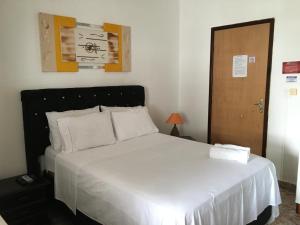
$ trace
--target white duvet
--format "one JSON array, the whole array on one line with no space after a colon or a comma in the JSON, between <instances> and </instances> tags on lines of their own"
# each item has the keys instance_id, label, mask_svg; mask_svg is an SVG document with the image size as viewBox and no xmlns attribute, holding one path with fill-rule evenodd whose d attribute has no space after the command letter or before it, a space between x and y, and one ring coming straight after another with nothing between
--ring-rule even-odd
<instances>
[{"instance_id":1,"label":"white duvet","mask_svg":"<svg viewBox=\"0 0 300 225\"><path fill-rule=\"evenodd\" d=\"M252 155L247 165L224 160L209 159L208 151L211 145L177 138L157 133L106 146L82 151L74 153L57 155L55 166L55 195L57 199L62 201L75 213L77 209L91 218L105 225L243 225L255 220L260 213L269 205L273 206L273 218L278 216L278 206L281 202L275 170L273 163L267 159Z\"/></svg>"}]
</instances>

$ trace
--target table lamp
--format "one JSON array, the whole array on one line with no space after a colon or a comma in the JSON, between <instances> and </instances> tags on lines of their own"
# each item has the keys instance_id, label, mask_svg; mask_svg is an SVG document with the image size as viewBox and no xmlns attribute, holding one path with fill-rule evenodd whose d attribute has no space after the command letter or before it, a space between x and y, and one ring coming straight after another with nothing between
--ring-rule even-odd
<instances>
[{"instance_id":1,"label":"table lamp","mask_svg":"<svg viewBox=\"0 0 300 225\"><path fill-rule=\"evenodd\" d=\"M171 114L167 120L166 123L173 124L174 124L174 126L172 130L171 131L170 135L179 137L179 132L177 126L175 125L180 124L184 123L183 122L183 119L179 113L171 113Z\"/></svg>"}]
</instances>

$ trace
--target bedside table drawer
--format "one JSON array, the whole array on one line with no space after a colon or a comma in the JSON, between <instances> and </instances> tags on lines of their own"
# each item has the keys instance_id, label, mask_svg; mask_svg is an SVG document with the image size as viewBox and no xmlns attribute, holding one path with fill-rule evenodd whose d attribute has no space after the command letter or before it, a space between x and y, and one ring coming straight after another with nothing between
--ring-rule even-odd
<instances>
[{"instance_id":1,"label":"bedside table drawer","mask_svg":"<svg viewBox=\"0 0 300 225\"><path fill-rule=\"evenodd\" d=\"M49 190L51 183L45 179L41 177L31 184L27 185L21 185L16 181L20 176L14 176L16 177L7 178L0 181L0 213L8 225L44 225L45 218L47 218L47 206L49 199Z\"/></svg>"},{"instance_id":2,"label":"bedside table drawer","mask_svg":"<svg viewBox=\"0 0 300 225\"><path fill-rule=\"evenodd\" d=\"M2 209L9 210L12 208L17 208L24 205L29 204L36 201L40 200L44 200L47 199L47 194L45 190L38 190L33 192L30 192L20 193L13 196L7 197L5 199L1 199L0 204L0 211L4 210Z\"/></svg>"},{"instance_id":3,"label":"bedside table drawer","mask_svg":"<svg viewBox=\"0 0 300 225\"><path fill-rule=\"evenodd\" d=\"M23 218L36 217L36 215L46 212L47 202L48 201L39 200L39 201L19 207L20 208L7 209L1 212L1 214L6 221L7 221L9 225L11 221L15 221L23 219Z\"/></svg>"},{"instance_id":4,"label":"bedside table drawer","mask_svg":"<svg viewBox=\"0 0 300 225\"><path fill-rule=\"evenodd\" d=\"M40 212L35 214L26 216L21 218L19 218L12 220L9 221L9 225L49 225L49 220L46 212Z\"/></svg>"}]
</instances>

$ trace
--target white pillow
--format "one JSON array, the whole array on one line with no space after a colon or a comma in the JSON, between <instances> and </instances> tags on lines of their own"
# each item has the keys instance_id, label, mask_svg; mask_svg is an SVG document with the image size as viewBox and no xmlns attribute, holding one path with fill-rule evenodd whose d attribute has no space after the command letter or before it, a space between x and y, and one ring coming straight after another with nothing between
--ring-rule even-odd
<instances>
[{"instance_id":1,"label":"white pillow","mask_svg":"<svg viewBox=\"0 0 300 225\"><path fill-rule=\"evenodd\" d=\"M139 109L120 112L112 112L112 118L115 131L118 140L121 141L140 136L152 133L154 133L158 132L158 129L153 122L150 116L146 107L142 107Z\"/></svg>"},{"instance_id":2,"label":"white pillow","mask_svg":"<svg viewBox=\"0 0 300 225\"><path fill-rule=\"evenodd\" d=\"M99 112L99 106L96 106L96 107L80 110L73 110L61 112L46 112L47 120L48 118L48 123L50 131L49 139L52 146L56 151L61 151L61 138L60 133L58 128L57 119L65 117L76 116L84 115L96 112Z\"/></svg>"},{"instance_id":3,"label":"white pillow","mask_svg":"<svg viewBox=\"0 0 300 225\"><path fill-rule=\"evenodd\" d=\"M109 112L98 112L94 113L75 117L67 117L58 119L58 125L59 129L62 139L63 146L62 151L68 153L76 151L100 146L113 144L116 140L113 131L110 114Z\"/></svg>"},{"instance_id":4,"label":"white pillow","mask_svg":"<svg viewBox=\"0 0 300 225\"><path fill-rule=\"evenodd\" d=\"M102 112L108 111L113 112L118 112L132 110L136 109L143 108L143 106L125 107L109 106L103 106L101 105L100 107Z\"/></svg>"}]
</instances>

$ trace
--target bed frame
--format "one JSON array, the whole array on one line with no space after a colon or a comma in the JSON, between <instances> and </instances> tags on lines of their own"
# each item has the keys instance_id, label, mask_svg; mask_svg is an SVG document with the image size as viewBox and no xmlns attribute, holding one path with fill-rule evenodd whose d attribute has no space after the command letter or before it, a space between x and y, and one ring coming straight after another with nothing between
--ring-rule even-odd
<instances>
[{"instance_id":1,"label":"bed frame","mask_svg":"<svg viewBox=\"0 0 300 225\"><path fill-rule=\"evenodd\" d=\"M44 154L46 146L50 145L49 136L49 128L45 112L58 111L75 110L89 108L99 105L114 106L133 106L144 105L145 101L145 92L144 87L136 85L131 85L129 86L117 86L95 87L68 88L52 89L27 90L21 91L21 95L23 114L23 119L25 143L25 147L28 173L38 175L40 174L40 166L38 160L39 156ZM257 221L252 222L248 225L261 225L266 224L271 215L272 210L269 205L260 215ZM79 220L85 220L85 224L98 224L87 218L79 212L78 215L84 217Z\"/></svg>"}]
</instances>

